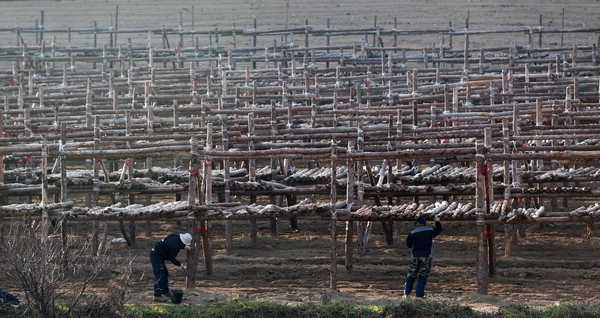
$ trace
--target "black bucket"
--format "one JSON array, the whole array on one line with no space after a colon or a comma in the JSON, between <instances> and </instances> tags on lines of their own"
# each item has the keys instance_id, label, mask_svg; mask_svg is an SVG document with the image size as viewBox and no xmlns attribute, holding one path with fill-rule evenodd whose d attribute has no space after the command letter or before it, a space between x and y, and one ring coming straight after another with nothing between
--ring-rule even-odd
<instances>
[{"instance_id":1,"label":"black bucket","mask_svg":"<svg viewBox=\"0 0 600 318\"><path fill-rule=\"evenodd\" d=\"M182 302L183 294L184 294L183 290L171 290L171 303L174 304L179 304Z\"/></svg>"}]
</instances>

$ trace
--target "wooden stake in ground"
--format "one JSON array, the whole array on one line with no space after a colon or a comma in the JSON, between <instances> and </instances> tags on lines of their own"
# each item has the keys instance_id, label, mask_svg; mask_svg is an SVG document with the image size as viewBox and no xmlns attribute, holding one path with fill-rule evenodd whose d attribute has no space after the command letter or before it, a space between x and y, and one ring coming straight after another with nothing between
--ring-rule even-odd
<instances>
[{"instance_id":1,"label":"wooden stake in ground","mask_svg":"<svg viewBox=\"0 0 600 318\"><path fill-rule=\"evenodd\" d=\"M331 238L331 255L330 278L330 289L337 290L337 211L336 207L337 199L337 186L336 173L337 147L334 141L332 139L331 146L331 202L331 220L330 224Z\"/></svg>"},{"instance_id":2,"label":"wooden stake in ground","mask_svg":"<svg viewBox=\"0 0 600 318\"><path fill-rule=\"evenodd\" d=\"M229 169L230 161L226 159L223 160L224 180L224 202L230 202L231 193L230 186L230 167ZM233 231L232 220L226 220L226 242L225 246L227 256L232 254ZM228 132L226 122L222 123L222 135L223 151L229 151Z\"/></svg>"},{"instance_id":3,"label":"wooden stake in ground","mask_svg":"<svg viewBox=\"0 0 600 318\"><path fill-rule=\"evenodd\" d=\"M485 231L488 255L488 273L492 278L495 274L495 232L494 225L490 225L488 224ZM490 209L494 196L494 188L492 176L493 168L490 162L485 161L485 170L484 170L486 197L486 214L490 214ZM486 153L491 151L492 145L492 132L491 128L487 127L484 130L484 144Z\"/></svg>"},{"instance_id":4,"label":"wooden stake in ground","mask_svg":"<svg viewBox=\"0 0 600 318\"><path fill-rule=\"evenodd\" d=\"M476 280L477 280L477 290L479 294L487 294L488 292L489 279L488 272L488 256L485 231L486 227L485 223L484 214L485 206L484 208L486 192L485 194L485 180L483 172L486 168L485 161L485 154L484 145L478 142L476 145L477 152L476 157L476 167L477 171L476 178L476 204L477 212L476 219L476 234L478 250L477 255Z\"/></svg>"},{"instance_id":5,"label":"wooden stake in ground","mask_svg":"<svg viewBox=\"0 0 600 318\"><path fill-rule=\"evenodd\" d=\"M347 160L347 180L346 197L347 213L350 214L352 209L354 198L355 169L355 162L352 160ZM345 268L348 273L352 273L353 269L353 250L354 246L353 241L353 221L346 221L346 233L345 256ZM354 143L351 141L348 145L348 153L352 152Z\"/></svg>"},{"instance_id":6,"label":"wooden stake in ground","mask_svg":"<svg viewBox=\"0 0 600 318\"><path fill-rule=\"evenodd\" d=\"M42 151L41 155L42 159L41 166L42 177L41 196L42 220L41 229L42 230L41 237L41 242L45 245L48 237L49 225L49 217L48 212L46 208L48 204L48 197L47 193L48 189L47 172L48 146L46 141L46 137L44 134L42 145Z\"/></svg>"},{"instance_id":7,"label":"wooden stake in ground","mask_svg":"<svg viewBox=\"0 0 600 318\"><path fill-rule=\"evenodd\" d=\"M204 221L204 230L202 231L203 247L205 260L205 264L207 275L212 275L213 266L212 265L212 258L210 234L210 221ZM205 194L204 199L207 206L212 204L212 161L210 157L206 156L203 163L203 172L205 188ZM210 122L206 124L206 146L205 150L211 150L213 142L212 137L213 124Z\"/></svg>"},{"instance_id":8,"label":"wooden stake in ground","mask_svg":"<svg viewBox=\"0 0 600 318\"><path fill-rule=\"evenodd\" d=\"M248 159L248 182L256 182L256 158L252 157ZM250 238L252 243L257 243L257 222L255 218L251 218L250 223L251 227L250 232ZM254 113L249 113L247 121L248 125L248 137L254 136ZM253 141L249 141L248 148L251 152L255 150L255 146ZM251 195L250 199L251 203L256 203L256 195Z\"/></svg>"},{"instance_id":9,"label":"wooden stake in ground","mask_svg":"<svg viewBox=\"0 0 600 318\"><path fill-rule=\"evenodd\" d=\"M196 166L197 156L198 144L195 138L190 138L190 155L189 172L188 195L189 216L188 219L188 232L192 234L192 250L187 252L186 279L186 289L193 289L195 286L197 266L197 248L199 245L199 234L200 232L197 228L198 225L195 217L192 212L192 208L197 205L196 200L197 187L196 178L199 172Z\"/></svg>"}]
</instances>

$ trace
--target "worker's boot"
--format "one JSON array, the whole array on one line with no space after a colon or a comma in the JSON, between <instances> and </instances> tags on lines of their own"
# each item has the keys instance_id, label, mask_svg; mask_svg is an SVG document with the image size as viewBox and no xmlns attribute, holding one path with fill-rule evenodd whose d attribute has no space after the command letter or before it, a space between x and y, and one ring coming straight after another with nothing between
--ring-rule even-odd
<instances>
[{"instance_id":1,"label":"worker's boot","mask_svg":"<svg viewBox=\"0 0 600 318\"><path fill-rule=\"evenodd\" d=\"M412 291L414 283L415 278L411 276L407 276L406 282L405 285L404 296L410 295Z\"/></svg>"},{"instance_id":2,"label":"worker's boot","mask_svg":"<svg viewBox=\"0 0 600 318\"><path fill-rule=\"evenodd\" d=\"M425 296L425 291L424 293L426 283L427 281L427 277L419 277L417 284L416 291L416 297L421 297L421 298Z\"/></svg>"}]
</instances>

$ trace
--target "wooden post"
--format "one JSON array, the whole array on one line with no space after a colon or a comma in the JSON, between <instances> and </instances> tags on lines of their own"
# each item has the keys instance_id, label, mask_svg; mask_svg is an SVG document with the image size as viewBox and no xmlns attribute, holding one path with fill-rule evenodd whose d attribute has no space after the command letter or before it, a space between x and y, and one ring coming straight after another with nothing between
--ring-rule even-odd
<instances>
[{"instance_id":1,"label":"wooden post","mask_svg":"<svg viewBox=\"0 0 600 318\"><path fill-rule=\"evenodd\" d=\"M476 196L476 204L477 211L476 218L476 222L477 254L477 265L476 272L477 290L479 294L487 294L488 292L489 279L488 272L488 255L485 231L486 229L484 216L486 191L485 190L485 180L483 172L486 168L485 161L485 150L484 145L480 143L476 143Z\"/></svg>"},{"instance_id":2,"label":"wooden post","mask_svg":"<svg viewBox=\"0 0 600 318\"><path fill-rule=\"evenodd\" d=\"M124 170L127 169L128 180L131 185L133 179L135 162L133 156L125 160L125 164L123 167ZM128 222L129 237L129 241L133 247L136 243L136 222L132 220ZM131 118L131 114L128 110L125 113L125 124L126 136L131 136L131 125L132 127ZM131 205L135 203L135 195L130 192L128 196L128 204ZM131 146L129 141L127 141L126 145L129 150ZM116 96L116 89L115 94Z\"/></svg>"},{"instance_id":3,"label":"wooden post","mask_svg":"<svg viewBox=\"0 0 600 318\"><path fill-rule=\"evenodd\" d=\"M326 19L326 31L327 29L326 38L326 46L329 47L330 45L330 31L329 33L330 27L330 19L328 16ZM329 68L330 66L330 64L328 60L326 63L326 68ZM328 48L327 50L327 54L329 54L330 50ZM288 3L289 5L289 2Z\"/></svg>"},{"instance_id":4,"label":"wooden post","mask_svg":"<svg viewBox=\"0 0 600 318\"><path fill-rule=\"evenodd\" d=\"M359 255L365 255L368 243L368 239L371 226L371 221L367 222L359 222L358 227L357 244L357 248ZM357 174L358 178L357 201L357 206L362 206L364 199L364 172L362 164L360 161L357 165L358 169ZM364 130L359 122L357 129L357 152L360 153L363 151L364 143Z\"/></svg>"},{"instance_id":5,"label":"wooden post","mask_svg":"<svg viewBox=\"0 0 600 318\"><path fill-rule=\"evenodd\" d=\"M188 232L192 234L192 250L187 252L186 259L187 259L186 272L186 288L191 289L195 288L196 275L197 269L197 248L199 245L199 232L197 229L197 223L196 216L192 214L192 209L196 204L197 184L196 180L199 173L196 165L197 157L198 144L196 139L192 137L190 140L190 152L188 193L188 204L189 208L188 221Z\"/></svg>"},{"instance_id":6,"label":"wooden post","mask_svg":"<svg viewBox=\"0 0 600 318\"><path fill-rule=\"evenodd\" d=\"M511 257L514 228L513 224L504 224L504 239L505 249L504 254L505 258ZM504 191L503 199L509 202L510 200L510 191L511 187L510 180L510 164L508 160L503 161L504 171L503 175ZM508 121L503 119L503 128L502 132L503 136L503 151L505 154L510 152L509 138L509 134ZM499 212L503 214L503 211Z\"/></svg>"},{"instance_id":7,"label":"wooden post","mask_svg":"<svg viewBox=\"0 0 600 318\"><path fill-rule=\"evenodd\" d=\"M254 30L253 39L253 45L254 49L255 49L253 53L256 54L257 41L257 37L256 33L257 29L257 20L258 19L254 18L253 23L253 32ZM255 69L256 69L256 61L253 60L252 64L252 68Z\"/></svg>"},{"instance_id":8,"label":"wooden post","mask_svg":"<svg viewBox=\"0 0 600 318\"><path fill-rule=\"evenodd\" d=\"M463 74L465 77L468 76L469 72L469 34L467 33L465 33L464 44L464 53L463 70Z\"/></svg>"},{"instance_id":9,"label":"wooden post","mask_svg":"<svg viewBox=\"0 0 600 318\"><path fill-rule=\"evenodd\" d=\"M205 193L204 194L205 205L212 205L212 160L210 156L205 156L203 164L203 177ZM207 275L212 275L213 268L212 263L211 238L210 237L210 221L204 221L205 225L204 230L202 234L204 255L205 257L205 264ZM209 121L206 125L206 145L205 150L209 151L212 150L212 146L213 142L212 137L213 124Z\"/></svg>"},{"instance_id":10,"label":"wooden post","mask_svg":"<svg viewBox=\"0 0 600 318\"><path fill-rule=\"evenodd\" d=\"M334 140L332 140L331 145L331 155L330 159L331 167L331 176L330 174L331 181L330 185L331 189L330 199L331 205L331 220L330 224L331 238L331 250L330 283L330 289L337 290L337 211L336 207L337 199L336 162L337 156L337 146Z\"/></svg>"},{"instance_id":11,"label":"wooden post","mask_svg":"<svg viewBox=\"0 0 600 318\"><path fill-rule=\"evenodd\" d=\"M355 161L348 159L347 162L347 177L346 198L347 212L349 216L352 211L352 208L354 200L355 166ZM345 268L348 273L352 273L353 269L353 250L354 246L353 239L353 221L346 221L346 232L345 255ZM351 154L353 150L354 143L351 139L348 143L348 148L347 153Z\"/></svg>"},{"instance_id":12,"label":"wooden post","mask_svg":"<svg viewBox=\"0 0 600 318\"><path fill-rule=\"evenodd\" d=\"M45 29L44 22L44 10L41 10L40 15L40 23L38 27L39 29L39 38L38 43L42 43L44 40L44 32L43 30Z\"/></svg>"},{"instance_id":13,"label":"wooden post","mask_svg":"<svg viewBox=\"0 0 600 318\"><path fill-rule=\"evenodd\" d=\"M583 242L588 244L591 243L591 238L593 234L593 222L586 222L586 229L584 233L584 237Z\"/></svg>"},{"instance_id":14,"label":"wooden post","mask_svg":"<svg viewBox=\"0 0 600 318\"><path fill-rule=\"evenodd\" d=\"M227 158L223 160L224 180L224 202L230 202L231 193L230 186L230 162ZM232 254L233 230L232 221L227 219L225 223L226 229L226 239L225 248L227 256ZM229 151L229 144L228 136L227 123L225 120L222 125L222 142L224 151Z\"/></svg>"},{"instance_id":15,"label":"wooden post","mask_svg":"<svg viewBox=\"0 0 600 318\"><path fill-rule=\"evenodd\" d=\"M249 182L256 182L256 159L253 157L248 159L248 174ZM255 218L251 218L250 222L251 227L250 232L251 243L257 243L257 222ZM254 113L248 113L248 136L250 137L254 136ZM255 151L255 146L253 141L249 141L248 147L250 151ZM251 195L250 199L252 203L256 203L256 195Z\"/></svg>"},{"instance_id":16,"label":"wooden post","mask_svg":"<svg viewBox=\"0 0 600 318\"><path fill-rule=\"evenodd\" d=\"M92 200L92 204L95 206L98 202L99 190L100 192L99 183L99 170L101 163L101 158L92 158L93 170L93 177ZM98 221L94 221L92 227L91 250L91 255L97 255L99 244L99 226ZM94 150L100 150L100 139L101 135L100 124L100 119L97 114L94 118Z\"/></svg>"},{"instance_id":17,"label":"wooden post","mask_svg":"<svg viewBox=\"0 0 600 318\"><path fill-rule=\"evenodd\" d=\"M493 225L486 225L485 233L487 241L488 261L488 272L490 277L494 277L495 273L495 230ZM484 169L486 197L486 214L491 214L490 208L494 200L494 186L492 177L493 167L490 162L486 161ZM491 152L492 144L492 130L489 126L484 129L484 145L486 153Z\"/></svg>"},{"instance_id":18,"label":"wooden post","mask_svg":"<svg viewBox=\"0 0 600 318\"><path fill-rule=\"evenodd\" d=\"M271 104L271 118L270 122L271 130L271 136L277 136L277 123L276 110L276 106L273 101ZM271 228L271 232L272 236L278 236L278 218L269 218ZM271 176L271 180L275 180L276 173L277 169L277 159L270 159ZM275 197L271 197L271 203L276 204ZM283 174L283 169L281 169L281 170Z\"/></svg>"},{"instance_id":19,"label":"wooden post","mask_svg":"<svg viewBox=\"0 0 600 318\"><path fill-rule=\"evenodd\" d=\"M542 14L540 14L539 17L539 25L538 42L538 48L542 48L542 38L543 32L542 34L543 26L542 20L543 22Z\"/></svg>"},{"instance_id":20,"label":"wooden post","mask_svg":"<svg viewBox=\"0 0 600 318\"><path fill-rule=\"evenodd\" d=\"M60 202L65 202L67 199L67 182L66 163L67 161L65 156L60 156L60 186L61 190L60 197ZM59 224L60 224L62 248L62 254L63 262L67 263L66 262L68 258L68 250L67 246L68 240L66 225L67 220L62 219ZM59 150L63 150L67 142L66 123L62 122L61 125L60 132L61 136Z\"/></svg>"},{"instance_id":21,"label":"wooden post","mask_svg":"<svg viewBox=\"0 0 600 318\"><path fill-rule=\"evenodd\" d=\"M305 47L308 48L309 46L309 34L310 30L308 23L308 19L305 19Z\"/></svg>"},{"instance_id":22,"label":"wooden post","mask_svg":"<svg viewBox=\"0 0 600 318\"><path fill-rule=\"evenodd\" d=\"M48 193L47 195L48 187L47 173L48 167L47 168L48 154L48 147L45 135L42 135L42 151L41 155L42 159L41 164L41 172L42 176L41 181L42 182L41 189L41 203L40 205L42 210L41 239L42 244L45 245L47 241L49 228L49 217L47 209L48 201Z\"/></svg>"},{"instance_id":23,"label":"wooden post","mask_svg":"<svg viewBox=\"0 0 600 318\"><path fill-rule=\"evenodd\" d=\"M114 43L113 41L114 47L118 47L117 40L117 38L118 32L116 32L118 29L118 21L119 11L119 7L120 6L116 5L115 14L114 32Z\"/></svg>"},{"instance_id":24,"label":"wooden post","mask_svg":"<svg viewBox=\"0 0 600 318\"><path fill-rule=\"evenodd\" d=\"M562 14L561 29L560 36L561 34L560 46L563 47L564 45L564 32L561 31L564 30L565 26L565 9L563 6L562 10Z\"/></svg>"},{"instance_id":25,"label":"wooden post","mask_svg":"<svg viewBox=\"0 0 600 318\"><path fill-rule=\"evenodd\" d=\"M5 172L4 159L4 154L0 155L0 184L4 184L4 176ZM4 110L0 109L0 133L4 133ZM5 108L8 102L8 97L4 95ZM5 203L1 202L4 200L0 200L0 204L4 205Z\"/></svg>"}]
</instances>

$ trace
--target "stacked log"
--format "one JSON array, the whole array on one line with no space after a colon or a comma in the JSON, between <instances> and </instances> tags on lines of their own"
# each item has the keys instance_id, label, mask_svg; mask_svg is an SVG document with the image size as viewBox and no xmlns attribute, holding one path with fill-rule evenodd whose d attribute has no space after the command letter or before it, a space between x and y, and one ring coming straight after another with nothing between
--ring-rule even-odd
<instances>
[{"instance_id":1,"label":"stacked log","mask_svg":"<svg viewBox=\"0 0 600 318\"><path fill-rule=\"evenodd\" d=\"M368 206L364 206L351 213L352 218L358 220L373 220L393 218L394 219L413 220L421 216L423 216L431 220L435 217L446 220L458 219L461 220L468 219L476 214L477 210L472 203L466 203L441 201L430 204L407 203L399 206L376 206L372 205Z\"/></svg>"},{"instance_id":2,"label":"stacked log","mask_svg":"<svg viewBox=\"0 0 600 318\"><path fill-rule=\"evenodd\" d=\"M27 204L13 204L0 206L0 216L5 217L13 217L29 215L41 215L43 210L51 214L58 213L73 208L76 204L72 201L67 201L65 202L53 203L43 206L37 203Z\"/></svg>"}]
</instances>

